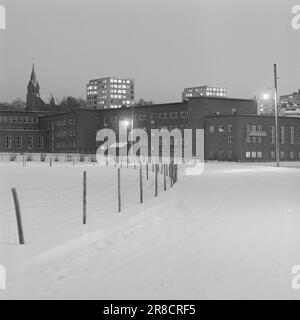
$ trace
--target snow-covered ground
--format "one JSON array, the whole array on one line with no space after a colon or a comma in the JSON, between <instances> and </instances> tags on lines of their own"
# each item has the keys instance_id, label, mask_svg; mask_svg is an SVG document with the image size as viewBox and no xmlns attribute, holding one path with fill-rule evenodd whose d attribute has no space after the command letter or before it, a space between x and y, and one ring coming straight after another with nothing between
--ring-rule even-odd
<instances>
[{"instance_id":1,"label":"snow-covered ground","mask_svg":"<svg viewBox=\"0 0 300 320\"><path fill-rule=\"evenodd\" d=\"M0 299L165 299L227 299L300 298L300 292L291 289L292 267L300 264L300 170L295 163L293 168L276 168L271 164L238 164L210 163L205 165L204 174L197 176L180 175L178 184L164 192L160 181L159 198L153 198L154 186L152 173L149 181L145 183L145 204L139 204L138 183L138 170L122 168L123 211L117 214L116 193L116 168L105 168L89 165L55 165L51 168L43 164L37 165L30 163L25 168L16 163L0 164L0 224L2 211L2 224L0 228L0 264L7 268L7 291L0 291ZM13 208L10 191L11 186L18 189L25 222L25 246L18 246L14 221L8 223L8 215ZM87 170L88 180L88 226L81 225L82 170Z\"/></svg>"}]
</instances>

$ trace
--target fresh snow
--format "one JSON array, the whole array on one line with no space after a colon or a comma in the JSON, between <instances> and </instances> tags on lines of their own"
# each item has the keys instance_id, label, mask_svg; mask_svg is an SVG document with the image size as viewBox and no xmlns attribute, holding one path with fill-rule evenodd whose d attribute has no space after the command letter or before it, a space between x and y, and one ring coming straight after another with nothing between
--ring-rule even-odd
<instances>
[{"instance_id":1,"label":"fresh snow","mask_svg":"<svg viewBox=\"0 0 300 320\"><path fill-rule=\"evenodd\" d=\"M7 291L0 290L0 299L236 299L300 299L300 292L291 289L292 267L300 264L300 171L296 163L290 168L277 168L272 164L242 164L206 163L203 174L195 176L185 176L181 167L178 183L164 192L162 188L162 177L159 176L159 198L154 198L154 177L150 171L150 181L144 181L145 201L143 205L139 204L138 170L122 168L122 185L123 211L117 214L116 191L116 169L89 165L53 164L52 168L45 164L28 163L25 168L19 163L0 163L0 264L7 269ZM23 210L26 245L18 246L11 191L12 186L17 188ZM81 225L82 205L82 171L87 170L88 182L88 226Z\"/></svg>"}]
</instances>

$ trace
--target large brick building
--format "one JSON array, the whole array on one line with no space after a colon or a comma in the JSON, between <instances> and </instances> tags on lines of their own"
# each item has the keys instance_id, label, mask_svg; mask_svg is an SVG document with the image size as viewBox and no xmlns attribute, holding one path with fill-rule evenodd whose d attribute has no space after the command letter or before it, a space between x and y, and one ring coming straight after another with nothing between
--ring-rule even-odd
<instances>
[{"instance_id":1,"label":"large brick building","mask_svg":"<svg viewBox=\"0 0 300 320\"><path fill-rule=\"evenodd\" d=\"M183 102L97 110L80 109L75 111L63 111L54 102L47 104L42 101L39 94L40 89L33 66L28 87L27 102L26 109L22 111L0 111L0 153L81 153L95 153L97 148L96 133L103 128L111 128L118 134L120 122L125 121L130 124L133 116L133 127L146 129L149 138L151 129L160 129L165 128L169 130L177 128L181 130L188 129L193 129L193 154L195 154L195 129L203 129L205 139L205 159L209 160L232 161L271 161L275 159L275 126L274 117L258 116L256 101L243 99L231 99L223 97L195 97ZM300 160L300 118L295 118L279 118L281 160Z\"/></svg>"},{"instance_id":2,"label":"large brick building","mask_svg":"<svg viewBox=\"0 0 300 320\"><path fill-rule=\"evenodd\" d=\"M274 117L268 116L246 115L240 115L226 116L209 116L205 118L205 158L209 160L230 161L239 161L243 162L254 161L276 161L276 149L275 124ZM300 118L295 118L279 117L279 131L280 157L281 161L293 161L300 160Z\"/></svg>"},{"instance_id":3,"label":"large brick building","mask_svg":"<svg viewBox=\"0 0 300 320\"><path fill-rule=\"evenodd\" d=\"M161 104L133 107L128 107L116 109L96 110L80 110L72 112L45 115L40 117L40 128L49 132L48 140L49 152L56 152L67 153L71 152L82 153L94 153L97 147L96 140L96 134L99 129L104 128L111 128L118 134L119 123L126 120L130 123L133 115L133 124L134 128L141 128L146 130L149 134L151 129L159 129L166 128L170 130L177 128L182 130L189 129L204 129L205 125L205 117L211 115L217 115L256 114L256 102L252 100L217 98L202 98L193 98L186 102Z\"/></svg>"}]
</instances>

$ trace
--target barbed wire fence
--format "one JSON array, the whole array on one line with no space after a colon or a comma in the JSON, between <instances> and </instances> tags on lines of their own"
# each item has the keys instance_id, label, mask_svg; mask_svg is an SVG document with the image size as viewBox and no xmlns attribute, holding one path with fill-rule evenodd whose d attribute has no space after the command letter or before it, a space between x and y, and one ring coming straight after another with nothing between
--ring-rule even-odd
<instances>
[{"instance_id":1,"label":"barbed wire fence","mask_svg":"<svg viewBox=\"0 0 300 320\"><path fill-rule=\"evenodd\" d=\"M143 164L135 163L128 167L126 164L120 164L113 168L113 174L110 181L105 181L92 175L88 175L88 171L83 171L82 184L72 187L56 188L52 190L40 188L15 188L0 192L0 244L18 244L23 245L32 235L47 229L58 226L88 224L100 215L110 215L116 213L121 213L133 204L143 203L152 197L158 197L161 193L174 186L178 178L178 166L172 162L164 164ZM129 172L131 168L136 171L133 174Z\"/></svg>"}]
</instances>

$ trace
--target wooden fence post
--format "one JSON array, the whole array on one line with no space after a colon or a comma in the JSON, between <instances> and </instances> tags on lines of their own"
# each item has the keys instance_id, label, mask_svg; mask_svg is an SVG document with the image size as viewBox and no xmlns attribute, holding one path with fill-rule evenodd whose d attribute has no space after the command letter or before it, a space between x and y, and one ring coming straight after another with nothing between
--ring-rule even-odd
<instances>
[{"instance_id":1,"label":"wooden fence post","mask_svg":"<svg viewBox=\"0 0 300 320\"><path fill-rule=\"evenodd\" d=\"M121 212L121 185L120 172L120 168L118 168L118 212Z\"/></svg>"},{"instance_id":2,"label":"wooden fence post","mask_svg":"<svg viewBox=\"0 0 300 320\"><path fill-rule=\"evenodd\" d=\"M148 182L149 179L149 172L148 161L146 164L146 176Z\"/></svg>"},{"instance_id":3,"label":"wooden fence post","mask_svg":"<svg viewBox=\"0 0 300 320\"><path fill-rule=\"evenodd\" d=\"M142 205L143 201L143 180L142 167L142 163L140 166L140 202Z\"/></svg>"},{"instance_id":4,"label":"wooden fence post","mask_svg":"<svg viewBox=\"0 0 300 320\"><path fill-rule=\"evenodd\" d=\"M85 170L83 173L83 223L84 225L87 224L87 173Z\"/></svg>"},{"instance_id":5,"label":"wooden fence post","mask_svg":"<svg viewBox=\"0 0 300 320\"><path fill-rule=\"evenodd\" d=\"M158 168L159 170L157 163L155 166L155 197L159 196L158 195Z\"/></svg>"},{"instance_id":6,"label":"wooden fence post","mask_svg":"<svg viewBox=\"0 0 300 320\"><path fill-rule=\"evenodd\" d=\"M177 183L178 179L178 164L175 164L175 183Z\"/></svg>"},{"instance_id":7,"label":"wooden fence post","mask_svg":"<svg viewBox=\"0 0 300 320\"><path fill-rule=\"evenodd\" d=\"M164 180L164 191L168 190L167 189L166 184L166 164L163 164L163 168Z\"/></svg>"},{"instance_id":8,"label":"wooden fence post","mask_svg":"<svg viewBox=\"0 0 300 320\"><path fill-rule=\"evenodd\" d=\"M174 183L173 176L173 166L172 161L169 165L169 173L171 185L172 188Z\"/></svg>"},{"instance_id":9,"label":"wooden fence post","mask_svg":"<svg viewBox=\"0 0 300 320\"><path fill-rule=\"evenodd\" d=\"M17 191L14 187L12 190L12 191L14 202L16 215L18 232L19 239L19 243L20 245L24 245L25 243L23 229L21 214L20 204L19 201Z\"/></svg>"}]
</instances>

